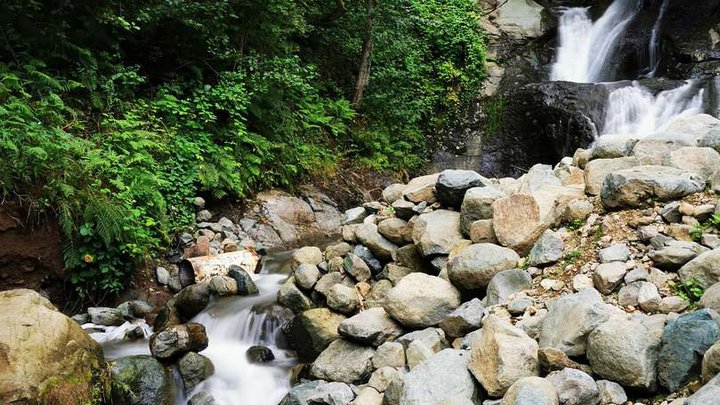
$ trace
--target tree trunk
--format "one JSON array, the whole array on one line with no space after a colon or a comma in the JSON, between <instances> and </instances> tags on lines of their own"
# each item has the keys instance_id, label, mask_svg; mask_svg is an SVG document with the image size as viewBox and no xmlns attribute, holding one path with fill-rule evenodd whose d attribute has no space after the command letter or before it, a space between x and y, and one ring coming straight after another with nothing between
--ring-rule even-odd
<instances>
[{"instance_id":1,"label":"tree trunk","mask_svg":"<svg viewBox=\"0 0 720 405\"><path fill-rule=\"evenodd\" d=\"M365 89L369 83L370 73L370 61L373 45L374 15L373 16L374 2L376 0L366 0L367 16L367 28L366 37L363 44L359 71L357 79L355 92L352 101L353 105L357 107L361 103Z\"/></svg>"}]
</instances>

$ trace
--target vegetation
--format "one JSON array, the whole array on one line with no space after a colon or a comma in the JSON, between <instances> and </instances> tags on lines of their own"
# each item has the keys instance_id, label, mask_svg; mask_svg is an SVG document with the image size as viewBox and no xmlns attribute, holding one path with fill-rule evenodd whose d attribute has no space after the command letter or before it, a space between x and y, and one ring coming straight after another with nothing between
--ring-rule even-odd
<instances>
[{"instance_id":1,"label":"vegetation","mask_svg":"<svg viewBox=\"0 0 720 405\"><path fill-rule=\"evenodd\" d=\"M698 280L694 279L689 279L687 280L679 281L675 284L674 288L677 295L685 300L689 303L691 308L697 307L697 302L699 302L702 297L704 293L704 289L702 285Z\"/></svg>"},{"instance_id":2,"label":"vegetation","mask_svg":"<svg viewBox=\"0 0 720 405\"><path fill-rule=\"evenodd\" d=\"M716 230L720 230L720 214L713 214L708 220L698 225L693 227L690 232L691 237L697 242L701 241L703 234L709 231Z\"/></svg>"},{"instance_id":3,"label":"vegetation","mask_svg":"<svg viewBox=\"0 0 720 405\"><path fill-rule=\"evenodd\" d=\"M166 244L173 232L194 220L189 201L195 195L241 199L266 186L290 186L302 176L333 168L341 159L353 160L380 170L413 168L421 163L426 138L451 126L473 95L483 77L484 46L479 27L479 9L474 0L307 0L132 0L126 1L7 0L0 4L0 183L3 198L20 198L41 212L50 208L58 217L67 240L65 259L75 291L93 301L120 290L126 277L140 261Z\"/></svg>"}]
</instances>

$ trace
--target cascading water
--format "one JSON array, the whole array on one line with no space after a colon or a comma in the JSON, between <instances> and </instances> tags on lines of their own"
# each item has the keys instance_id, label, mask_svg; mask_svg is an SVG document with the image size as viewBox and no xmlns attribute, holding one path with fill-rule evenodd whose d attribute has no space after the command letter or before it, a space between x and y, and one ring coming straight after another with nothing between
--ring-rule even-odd
<instances>
[{"instance_id":1,"label":"cascading water","mask_svg":"<svg viewBox=\"0 0 720 405\"><path fill-rule=\"evenodd\" d=\"M617 48L618 41L623 35L628 25L638 12L641 4L635 0L616 0L599 20L593 23L586 8L567 8L562 10L558 32L559 40L556 61L552 67L551 81L566 81L583 83L598 82L608 79L607 74L609 63Z\"/></svg>"},{"instance_id":2,"label":"cascading water","mask_svg":"<svg viewBox=\"0 0 720 405\"><path fill-rule=\"evenodd\" d=\"M651 69L645 77L654 78L660 63L660 31L662 26L662 22L667 9L669 0L663 0L658 16L652 30L649 46L649 68Z\"/></svg>"}]
</instances>

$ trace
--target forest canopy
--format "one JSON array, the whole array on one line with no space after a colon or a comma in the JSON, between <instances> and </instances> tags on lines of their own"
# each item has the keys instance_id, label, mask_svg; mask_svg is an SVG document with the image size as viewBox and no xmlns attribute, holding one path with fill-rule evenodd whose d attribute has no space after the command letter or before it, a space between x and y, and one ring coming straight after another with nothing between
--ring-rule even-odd
<instances>
[{"instance_id":1,"label":"forest canopy","mask_svg":"<svg viewBox=\"0 0 720 405\"><path fill-rule=\"evenodd\" d=\"M342 160L383 170L413 169L422 163L427 139L451 126L473 97L483 77L484 41L479 27L480 9L474 0L102 0L4 0L0 6L0 190L4 198L19 198L39 211L53 210L66 236L65 264L71 271L70 281L78 292L94 298L121 290L123 281L139 261L166 245L173 233L195 221L190 202L195 195L241 199L262 188L273 186L290 187L305 175L331 170Z\"/></svg>"}]
</instances>

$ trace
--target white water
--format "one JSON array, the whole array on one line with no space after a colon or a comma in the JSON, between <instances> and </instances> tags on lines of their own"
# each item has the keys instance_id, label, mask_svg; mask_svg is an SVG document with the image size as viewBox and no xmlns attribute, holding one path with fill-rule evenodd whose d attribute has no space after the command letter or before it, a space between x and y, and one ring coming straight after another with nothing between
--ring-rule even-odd
<instances>
[{"instance_id":1,"label":"white water","mask_svg":"<svg viewBox=\"0 0 720 405\"><path fill-rule=\"evenodd\" d=\"M696 82L688 81L685 85L671 90L661 92L655 95L635 81L629 86L616 89L610 93L607 106L606 119L603 129L603 134L629 134L644 136L662 131L675 118L703 113L703 89L697 89Z\"/></svg>"},{"instance_id":2,"label":"white water","mask_svg":"<svg viewBox=\"0 0 720 405\"><path fill-rule=\"evenodd\" d=\"M634 0L616 0L599 20L593 23L586 8L569 8L562 10L558 32L559 44L556 57L556 61L552 67L551 76L551 81L566 81L584 83L592 83L607 80L607 70L617 48L618 42L622 37L628 25L639 10L639 3Z\"/></svg>"},{"instance_id":3,"label":"white water","mask_svg":"<svg viewBox=\"0 0 720 405\"><path fill-rule=\"evenodd\" d=\"M646 76L649 78L655 77L658 68L660 63L660 32L662 24L668 5L669 0L664 0L659 11L658 16L652 30L649 48L649 64L650 70Z\"/></svg>"}]
</instances>

